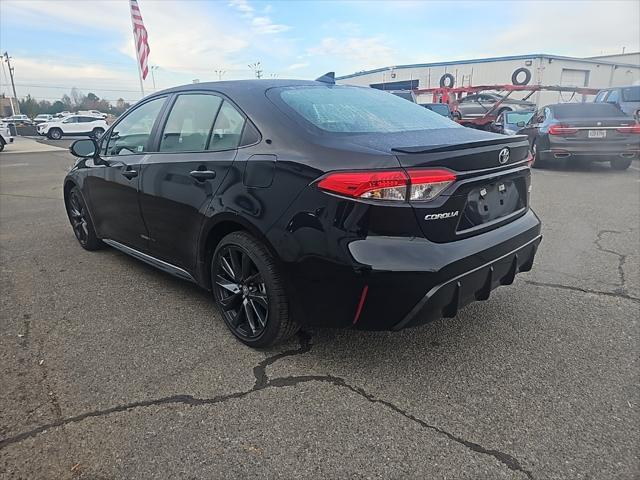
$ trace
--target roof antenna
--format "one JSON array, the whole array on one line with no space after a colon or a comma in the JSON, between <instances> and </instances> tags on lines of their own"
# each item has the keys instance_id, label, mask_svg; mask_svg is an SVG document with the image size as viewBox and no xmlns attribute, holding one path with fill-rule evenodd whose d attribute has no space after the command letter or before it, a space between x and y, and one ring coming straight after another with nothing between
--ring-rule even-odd
<instances>
[{"instance_id":1,"label":"roof antenna","mask_svg":"<svg viewBox=\"0 0 640 480\"><path fill-rule=\"evenodd\" d=\"M315 80L315 81L333 85L335 85L335 72L328 72L323 75Z\"/></svg>"}]
</instances>

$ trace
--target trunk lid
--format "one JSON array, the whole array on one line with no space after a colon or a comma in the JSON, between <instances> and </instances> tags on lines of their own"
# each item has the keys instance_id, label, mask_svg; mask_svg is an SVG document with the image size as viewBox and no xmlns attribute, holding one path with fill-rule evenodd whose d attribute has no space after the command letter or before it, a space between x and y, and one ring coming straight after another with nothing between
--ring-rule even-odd
<instances>
[{"instance_id":1,"label":"trunk lid","mask_svg":"<svg viewBox=\"0 0 640 480\"><path fill-rule=\"evenodd\" d=\"M530 182L530 173L527 161L529 154L529 145L526 137L518 136L485 135L469 141L447 145L393 147L400 165L407 170L438 167L452 170L458 178L444 192L431 202L410 201L418 223L425 237L435 242L449 242L479 234L511 222L526 212L528 205L528 193Z\"/></svg>"}]
</instances>

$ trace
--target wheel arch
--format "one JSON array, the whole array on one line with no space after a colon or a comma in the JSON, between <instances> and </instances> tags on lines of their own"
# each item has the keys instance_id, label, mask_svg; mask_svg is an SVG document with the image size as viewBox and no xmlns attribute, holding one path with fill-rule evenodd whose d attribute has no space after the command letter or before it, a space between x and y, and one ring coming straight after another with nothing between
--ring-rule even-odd
<instances>
[{"instance_id":1,"label":"wheel arch","mask_svg":"<svg viewBox=\"0 0 640 480\"><path fill-rule=\"evenodd\" d=\"M278 254L261 230L243 217L232 213L226 214L224 213L212 218L203 226L198 244L198 255L197 274L199 283L207 289L211 289L210 268L211 261L216 247L225 236L233 232L242 231L248 232L262 242L272 254L274 257L279 258Z\"/></svg>"}]
</instances>

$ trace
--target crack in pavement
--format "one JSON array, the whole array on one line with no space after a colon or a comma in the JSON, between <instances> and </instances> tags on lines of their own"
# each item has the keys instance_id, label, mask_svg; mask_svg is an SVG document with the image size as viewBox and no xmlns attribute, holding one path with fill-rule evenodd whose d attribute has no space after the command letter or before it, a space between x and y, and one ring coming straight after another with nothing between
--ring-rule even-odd
<instances>
[{"instance_id":1,"label":"crack in pavement","mask_svg":"<svg viewBox=\"0 0 640 480\"><path fill-rule=\"evenodd\" d=\"M640 298L630 295L626 293L618 292L611 292L588 289L574 286L559 284L557 283L541 282L529 280L525 280L525 283L536 286L553 288L579 292L596 295L620 298L628 300L635 302L640 302Z\"/></svg>"},{"instance_id":2,"label":"crack in pavement","mask_svg":"<svg viewBox=\"0 0 640 480\"><path fill-rule=\"evenodd\" d=\"M477 453L491 456L513 471L523 473L530 480L534 478L531 472L523 467L517 459L511 455L494 449L489 449L451 433L439 427L432 425L413 415L391 402L377 398L372 394L359 387L351 385L343 378L330 375L314 375L281 377L270 379L267 374L266 370L268 366L273 364L282 358L305 354L311 350L311 336L303 330L298 334L300 341L300 347L275 354L264 359L253 368L253 373L256 381L253 387L248 390L207 398L197 398L190 395L175 395L161 398L135 402L116 406L110 408L88 412L64 419L60 418L56 421L50 423L5 439L0 439L0 449L46 432L49 429L80 422L86 419L105 416L114 413L124 412L139 408L162 405L181 404L192 406L211 405L225 402L229 400L242 398L256 392L270 388L294 387L300 384L311 382L327 383L334 386L347 389L372 403L377 403L426 429L428 429L445 436L449 439Z\"/></svg>"},{"instance_id":3,"label":"crack in pavement","mask_svg":"<svg viewBox=\"0 0 640 480\"><path fill-rule=\"evenodd\" d=\"M621 234L622 232L615 230L601 230L597 232L597 234L594 243L599 251L615 255L618 257L618 271L620 282L618 291L622 294L626 294L627 290L626 286L626 282L624 270L624 265L626 261L627 255L618 252L613 250L604 248L600 242L604 239L601 237L605 234Z\"/></svg>"}]
</instances>

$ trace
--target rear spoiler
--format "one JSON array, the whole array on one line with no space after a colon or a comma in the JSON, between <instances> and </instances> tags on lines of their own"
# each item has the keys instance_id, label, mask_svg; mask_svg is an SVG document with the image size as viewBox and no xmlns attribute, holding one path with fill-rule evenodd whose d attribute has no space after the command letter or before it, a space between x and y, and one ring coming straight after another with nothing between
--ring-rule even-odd
<instances>
[{"instance_id":1,"label":"rear spoiler","mask_svg":"<svg viewBox=\"0 0 640 480\"><path fill-rule=\"evenodd\" d=\"M504 138L500 138L489 140L483 140L456 144L442 145L417 146L401 147L395 147L391 148L392 151L411 154L444 152L460 150L471 148L498 145L503 145L523 142L527 141L527 137L523 135L518 135L516 136L505 136Z\"/></svg>"}]
</instances>

